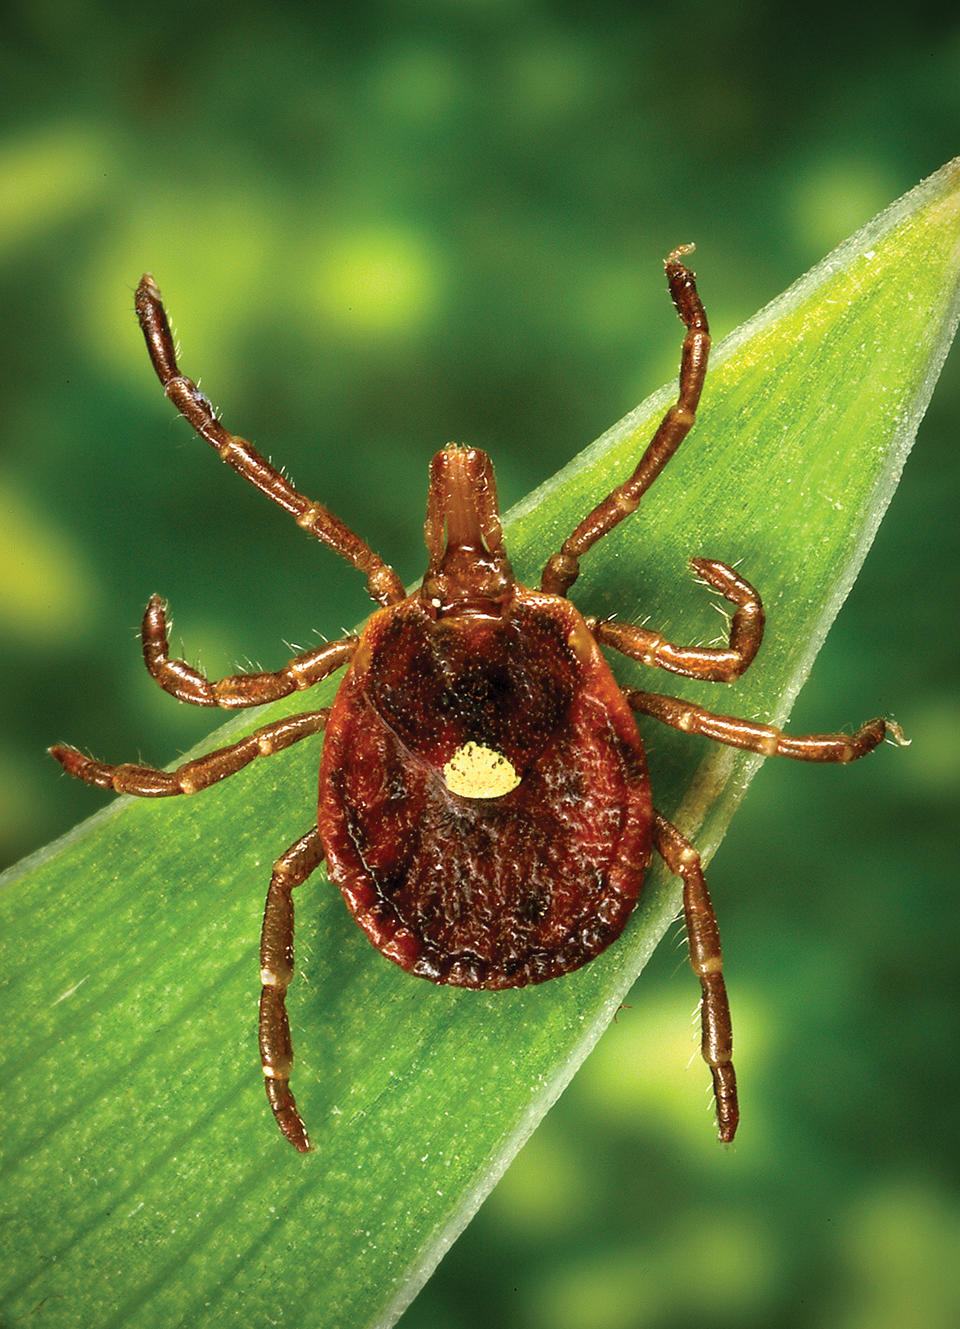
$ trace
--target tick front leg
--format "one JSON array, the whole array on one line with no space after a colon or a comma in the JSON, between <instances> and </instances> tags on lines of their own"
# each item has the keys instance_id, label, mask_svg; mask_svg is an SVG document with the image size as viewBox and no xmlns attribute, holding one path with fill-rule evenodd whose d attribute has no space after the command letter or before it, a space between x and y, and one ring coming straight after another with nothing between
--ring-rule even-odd
<instances>
[{"instance_id":1,"label":"tick front leg","mask_svg":"<svg viewBox=\"0 0 960 1329\"><path fill-rule=\"evenodd\" d=\"M730 624L728 649L678 647L658 634L637 626L588 618L587 623L599 643L606 645L641 663L658 667L679 675L711 681L730 682L740 677L753 661L762 641L765 617L760 596L751 585L725 564L712 560L694 558L690 564L698 578L722 594L736 609Z\"/></svg>"},{"instance_id":2,"label":"tick front leg","mask_svg":"<svg viewBox=\"0 0 960 1329\"><path fill-rule=\"evenodd\" d=\"M711 1069L716 1106L719 1141L730 1144L735 1135L739 1119L736 1079L732 1058L732 1025L723 972L719 929L697 851L673 825L655 811L652 832L654 846L672 872L682 878L683 902L691 965L699 978L701 989L702 1056Z\"/></svg>"},{"instance_id":3,"label":"tick front leg","mask_svg":"<svg viewBox=\"0 0 960 1329\"><path fill-rule=\"evenodd\" d=\"M183 764L172 772L130 764L110 765L99 762L68 746L55 746L48 750L70 774L96 786L141 797L164 797L194 794L232 775L257 758L280 751L325 728L329 714L329 707L319 711L303 713L260 728L237 743Z\"/></svg>"},{"instance_id":4,"label":"tick front leg","mask_svg":"<svg viewBox=\"0 0 960 1329\"><path fill-rule=\"evenodd\" d=\"M293 1051L285 1000L286 992L294 974L294 910L292 891L303 883L324 858L319 829L315 827L286 851L274 866L266 900L260 954L262 988L259 1009L259 1043L267 1098L282 1134L301 1153L310 1151L311 1145L289 1085Z\"/></svg>"},{"instance_id":5,"label":"tick front leg","mask_svg":"<svg viewBox=\"0 0 960 1329\"><path fill-rule=\"evenodd\" d=\"M774 727L716 714L684 700L664 695L626 690L625 696L633 711L649 715L678 730L701 735L729 746L755 752L765 756L776 755L804 761L827 763L846 763L864 757L889 735L899 745L909 745L900 726L892 721L879 718L870 721L852 735L839 734L789 735Z\"/></svg>"},{"instance_id":6,"label":"tick front leg","mask_svg":"<svg viewBox=\"0 0 960 1329\"><path fill-rule=\"evenodd\" d=\"M314 685L348 662L354 654L359 638L349 636L295 656L283 669L273 672L241 674L212 681L184 661L170 659L166 608L159 596L153 595L150 600L143 618L141 631L144 660L149 673L163 689L181 701L197 705L236 709L266 704Z\"/></svg>"},{"instance_id":7,"label":"tick front leg","mask_svg":"<svg viewBox=\"0 0 960 1329\"><path fill-rule=\"evenodd\" d=\"M397 603L405 597L404 587L396 573L358 536L325 507L302 494L245 439L233 435L222 426L210 401L194 382L179 371L175 346L159 290L150 274L144 274L136 291L135 308L151 360L167 396L198 434L213 446L223 460L296 519L299 525L324 543L366 575L370 596L382 606Z\"/></svg>"},{"instance_id":8,"label":"tick front leg","mask_svg":"<svg viewBox=\"0 0 960 1329\"><path fill-rule=\"evenodd\" d=\"M665 415L631 476L611 491L576 528L546 564L541 579L542 591L564 596L579 574L580 559L590 548L637 508L643 495L664 468L692 427L706 376L710 339L707 317L697 292L695 276L681 261L694 246L680 246L669 255L665 267L671 297L687 330L682 347L678 399Z\"/></svg>"}]
</instances>

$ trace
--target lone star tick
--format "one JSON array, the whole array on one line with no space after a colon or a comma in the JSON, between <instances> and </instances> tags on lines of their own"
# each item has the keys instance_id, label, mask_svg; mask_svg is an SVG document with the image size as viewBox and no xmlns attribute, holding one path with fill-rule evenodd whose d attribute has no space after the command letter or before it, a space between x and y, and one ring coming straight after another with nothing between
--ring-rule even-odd
<instances>
[{"instance_id":1,"label":"lone star tick","mask_svg":"<svg viewBox=\"0 0 960 1329\"><path fill-rule=\"evenodd\" d=\"M566 598L584 554L634 510L691 428L703 386L710 340L707 321L683 247L665 261L670 293L685 328L677 402L668 410L633 472L585 517L546 564L538 591L516 583L503 543L492 465L482 451L449 445L431 463L425 531L429 560L422 586L409 596L394 571L325 507L304 497L246 441L227 432L199 387L180 373L167 317L151 275L142 277L134 304L153 365L175 407L239 474L294 516L298 524L363 572L378 609L361 632L299 655L278 672L241 674L214 682L169 652L165 607L157 595L147 605L141 631L146 668L161 687L183 702L234 709L271 703L348 666L332 706L266 724L245 739L166 772L145 766L103 764L63 745L50 750L67 771L91 784L144 798L193 794L233 774L255 759L324 731L317 822L276 861L269 884L262 931L259 1036L267 1096L283 1136L301 1153L311 1148L288 1081L294 1057L284 999L293 975L294 891L325 858L329 875L372 944L399 967L436 983L483 989L513 988L558 977L588 963L619 937L633 909L654 849L680 878L691 963L702 987L702 1053L712 1072L720 1141L732 1141L739 1118L730 1019L716 918L695 848L653 807L644 751L632 712L737 748L817 762L846 762L862 757L890 735L904 742L899 726L876 718L853 734L791 737L770 726L720 716L683 700L619 687L599 647L692 679L730 682L747 670L761 643L765 618L758 593L728 565L701 557L690 560L695 574L734 606L727 648L679 647L646 628L583 617Z\"/></svg>"}]
</instances>

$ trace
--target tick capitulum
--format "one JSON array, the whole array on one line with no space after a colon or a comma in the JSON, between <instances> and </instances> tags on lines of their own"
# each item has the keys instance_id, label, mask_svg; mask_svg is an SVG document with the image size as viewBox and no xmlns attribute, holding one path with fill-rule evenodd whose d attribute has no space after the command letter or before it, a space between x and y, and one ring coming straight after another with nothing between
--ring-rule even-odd
<instances>
[{"instance_id":1,"label":"tick capitulum","mask_svg":"<svg viewBox=\"0 0 960 1329\"><path fill-rule=\"evenodd\" d=\"M481 450L448 446L432 460L425 529L429 560L422 587L408 597L396 573L326 508L302 495L246 441L227 432L194 382L180 374L166 314L152 276L142 277L135 308L155 370L175 407L235 470L296 518L297 523L361 571L378 608L361 633L303 653L275 673L249 673L213 681L169 653L165 606L153 596L141 626L145 664L158 684L182 702L232 709L262 705L314 685L344 665L348 666L332 706L267 724L245 739L167 772L135 765L106 765L63 745L50 750L69 772L97 786L148 798L193 794L306 737L325 732L316 823L276 861L268 888L261 942L260 1044L267 1096L283 1135L302 1153L311 1148L289 1084L293 1055L284 997L293 975L294 892L321 862L374 946L403 969L437 983L502 990L559 977L587 963L618 938L631 914L654 849L681 880L690 959L702 987L702 1053L712 1072L720 1140L732 1141L739 1121L731 1026L716 918L695 848L655 808L634 712L735 747L816 762L850 762L870 752L888 734L903 742L898 725L876 718L854 734L791 737L772 727L721 716L679 699L619 687L599 647L606 646L644 664L691 678L730 682L747 670L761 643L765 618L758 593L729 566L703 557L690 560L695 574L733 605L727 648L680 647L644 628L583 617L566 597L585 553L633 511L693 425L710 350L707 319L682 247L665 262L670 293L685 327L678 395L632 473L583 519L545 566L539 591L517 584L504 547L491 462Z\"/></svg>"}]
</instances>

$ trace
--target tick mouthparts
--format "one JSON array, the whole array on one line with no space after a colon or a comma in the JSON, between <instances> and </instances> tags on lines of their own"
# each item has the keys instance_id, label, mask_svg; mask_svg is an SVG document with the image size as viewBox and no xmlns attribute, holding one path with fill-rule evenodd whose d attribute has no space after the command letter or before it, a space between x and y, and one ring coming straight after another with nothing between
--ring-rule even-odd
<instances>
[{"instance_id":1,"label":"tick mouthparts","mask_svg":"<svg viewBox=\"0 0 960 1329\"><path fill-rule=\"evenodd\" d=\"M511 566L504 548L493 469L488 456L480 450L450 445L435 456L431 464L425 535L430 557L421 595L438 619L464 615L501 618L515 585Z\"/></svg>"},{"instance_id":2,"label":"tick mouthparts","mask_svg":"<svg viewBox=\"0 0 960 1329\"><path fill-rule=\"evenodd\" d=\"M432 562L461 549L484 550L495 557L503 555L503 542L494 474L490 458L479 449L450 446L436 454L432 462L426 526L426 538Z\"/></svg>"}]
</instances>

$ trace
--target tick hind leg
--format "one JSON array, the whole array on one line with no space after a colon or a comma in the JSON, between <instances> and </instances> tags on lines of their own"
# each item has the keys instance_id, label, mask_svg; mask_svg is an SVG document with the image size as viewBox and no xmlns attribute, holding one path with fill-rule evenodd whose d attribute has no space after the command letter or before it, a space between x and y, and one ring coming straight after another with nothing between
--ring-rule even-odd
<instances>
[{"instance_id":1,"label":"tick hind leg","mask_svg":"<svg viewBox=\"0 0 960 1329\"><path fill-rule=\"evenodd\" d=\"M672 872L681 878L683 886L683 903L691 964L701 984L702 1056L711 1069L716 1107L719 1141L729 1143L733 1140L739 1119L736 1079L732 1058L732 1024L723 973L719 928L697 851L673 825L655 811L652 832L654 846Z\"/></svg>"},{"instance_id":2,"label":"tick hind leg","mask_svg":"<svg viewBox=\"0 0 960 1329\"><path fill-rule=\"evenodd\" d=\"M310 1152L311 1145L289 1084L293 1052L285 999L294 971L294 910L292 891L303 883L320 863L324 856L319 830L316 826L288 849L274 865L265 906L260 955L262 989L259 1010L259 1043L267 1098L282 1134L300 1152Z\"/></svg>"}]
</instances>

